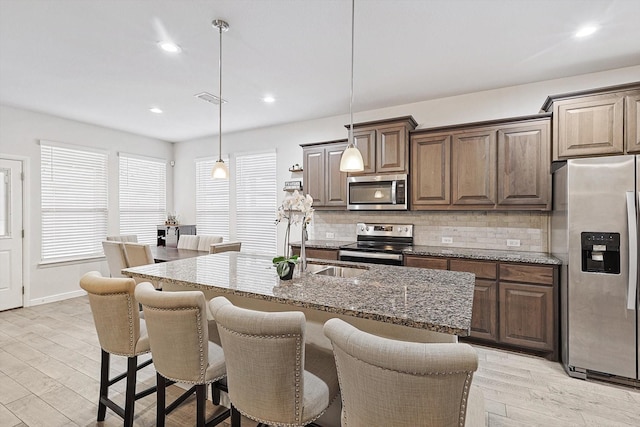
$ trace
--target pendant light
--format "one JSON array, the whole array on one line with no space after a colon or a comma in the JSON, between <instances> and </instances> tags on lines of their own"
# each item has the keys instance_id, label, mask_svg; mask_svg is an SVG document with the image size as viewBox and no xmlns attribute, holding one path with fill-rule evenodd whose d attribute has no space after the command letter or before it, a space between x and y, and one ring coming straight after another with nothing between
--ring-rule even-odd
<instances>
[{"instance_id":1,"label":"pendant light","mask_svg":"<svg viewBox=\"0 0 640 427\"><path fill-rule=\"evenodd\" d=\"M351 71L350 94L350 121L348 141L347 147L342 155L340 163L340 172L362 172L364 169L364 162L361 154L355 144L353 134L353 98L354 54L354 18L355 0L352 0L351 45Z\"/></svg>"},{"instance_id":2,"label":"pendant light","mask_svg":"<svg viewBox=\"0 0 640 427\"><path fill-rule=\"evenodd\" d=\"M222 93L222 33L228 31L229 27L228 23L222 20L214 20L211 24L219 30L219 92L218 96L219 106L219 158L212 169L211 175L213 179L229 179L229 171L221 157L222 137L222 107L223 101L221 91Z\"/></svg>"}]
</instances>

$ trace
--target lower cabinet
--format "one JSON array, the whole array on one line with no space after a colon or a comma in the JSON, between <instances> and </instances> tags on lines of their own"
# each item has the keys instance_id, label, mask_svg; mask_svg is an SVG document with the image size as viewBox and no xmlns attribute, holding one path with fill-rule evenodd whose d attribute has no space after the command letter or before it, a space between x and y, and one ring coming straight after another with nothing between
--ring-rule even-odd
<instances>
[{"instance_id":1,"label":"lower cabinet","mask_svg":"<svg viewBox=\"0 0 640 427\"><path fill-rule=\"evenodd\" d=\"M452 271L470 272L476 275L470 336L468 340L500 347L532 352L542 355L551 360L558 360L559 352L558 266L524 264L409 255L405 259L405 266L438 269L448 269Z\"/></svg>"}]
</instances>

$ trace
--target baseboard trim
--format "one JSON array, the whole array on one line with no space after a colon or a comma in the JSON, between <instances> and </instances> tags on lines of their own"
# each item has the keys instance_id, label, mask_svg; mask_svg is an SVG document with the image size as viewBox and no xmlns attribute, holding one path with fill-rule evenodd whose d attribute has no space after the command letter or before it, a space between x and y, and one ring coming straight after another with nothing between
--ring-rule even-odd
<instances>
[{"instance_id":1,"label":"baseboard trim","mask_svg":"<svg viewBox=\"0 0 640 427\"><path fill-rule=\"evenodd\" d=\"M24 305L27 307L45 304L64 300L78 297L86 295L86 292L81 289L75 291L53 295L42 298L33 299L29 300L28 305Z\"/></svg>"}]
</instances>

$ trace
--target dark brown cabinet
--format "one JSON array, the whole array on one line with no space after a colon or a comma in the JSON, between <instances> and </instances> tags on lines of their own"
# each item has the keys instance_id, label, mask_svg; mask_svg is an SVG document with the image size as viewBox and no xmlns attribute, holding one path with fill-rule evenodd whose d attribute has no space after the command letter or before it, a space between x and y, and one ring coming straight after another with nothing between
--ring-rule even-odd
<instances>
[{"instance_id":1,"label":"dark brown cabinet","mask_svg":"<svg viewBox=\"0 0 640 427\"><path fill-rule=\"evenodd\" d=\"M314 199L313 208L346 208L346 180L347 174L339 170L340 161L347 144L345 140L322 143L303 145L303 177L305 192L311 195Z\"/></svg>"},{"instance_id":2,"label":"dark brown cabinet","mask_svg":"<svg viewBox=\"0 0 640 427\"><path fill-rule=\"evenodd\" d=\"M411 135L411 210L551 210L550 139L550 114L533 116L415 131Z\"/></svg>"},{"instance_id":3,"label":"dark brown cabinet","mask_svg":"<svg viewBox=\"0 0 640 427\"><path fill-rule=\"evenodd\" d=\"M611 155L640 152L640 139L638 133L638 103L640 99L640 83L631 84L552 96L548 97L542 108L545 111L552 111L554 123L553 136L553 160L559 160L580 157Z\"/></svg>"},{"instance_id":4,"label":"dark brown cabinet","mask_svg":"<svg viewBox=\"0 0 640 427\"><path fill-rule=\"evenodd\" d=\"M307 258L312 258L330 260L338 260L338 250L332 249L317 248L313 248L305 247L305 253ZM292 251L293 255L300 255L300 251L301 249L299 245L292 245Z\"/></svg>"},{"instance_id":5,"label":"dark brown cabinet","mask_svg":"<svg viewBox=\"0 0 640 427\"><path fill-rule=\"evenodd\" d=\"M363 157L364 165L364 171L353 175L368 174L407 173L409 164L409 131L414 129L417 125L412 116L408 116L384 120L354 124L354 140Z\"/></svg>"},{"instance_id":6,"label":"dark brown cabinet","mask_svg":"<svg viewBox=\"0 0 640 427\"><path fill-rule=\"evenodd\" d=\"M546 119L532 122L525 125L516 124L511 126L504 126L499 129L497 135L497 203L498 207L529 208L551 210L550 133L550 121Z\"/></svg>"},{"instance_id":7,"label":"dark brown cabinet","mask_svg":"<svg viewBox=\"0 0 640 427\"><path fill-rule=\"evenodd\" d=\"M551 265L538 265L424 256L406 255L405 266L438 269L445 269L448 264L448 270L474 273L476 277L470 335L469 340L481 342L501 347L528 351L543 355L551 360L558 360L559 341L558 288L558 267Z\"/></svg>"},{"instance_id":8,"label":"dark brown cabinet","mask_svg":"<svg viewBox=\"0 0 640 427\"><path fill-rule=\"evenodd\" d=\"M496 174L496 132L494 127L480 130L453 134L452 143L451 189L452 193L451 200L452 204L462 207L472 206L486 206L492 208L496 205L496 184L495 180Z\"/></svg>"}]
</instances>

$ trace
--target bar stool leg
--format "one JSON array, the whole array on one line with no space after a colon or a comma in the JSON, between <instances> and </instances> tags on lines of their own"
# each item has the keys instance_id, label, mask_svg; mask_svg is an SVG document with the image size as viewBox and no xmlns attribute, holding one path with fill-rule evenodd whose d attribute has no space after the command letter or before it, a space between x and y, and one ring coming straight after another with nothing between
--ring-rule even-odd
<instances>
[{"instance_id":1,"label":"bar stool leg","mask_svg":"<svg viewBox=\"0 0 640 427\"><path fill-rule=\"evenodd\" d=\"M232 405L231 406L231 427L241 427L241 415L239 411Z\"/></svg>"},{"instance_id":2,"label":"bar stool leg","mask_svg":"<svg viewBox=\"0 0 640 427\"><path fill-rule=\"evenodd\" d=\"M165 427L166 408L166 380L158 372L156 375L157 390L156 393L157 393L156 424L157 427Z\"/></svg>"},{"instance_id":3,"label":"bar stool leg","mask_svg":"<svg viewBox=\"0 0 640 427\"><path fill-rule=\"evenodd\" d=\"M196 386L197 412L197 427L205 427L206 409L206 402L207 384L201 384Z\"/></svg>"},{"instance_id":4,"label":"bar stool leg","mask_svg":"<svg viewBox=\"0 0 640 427\"><path fill-rule=\"evenodd\" d=\"M106 416L106 410L107 408L104 402L108 397L109 380L110 358L110 354L102 349L101 351L101 366L100 385L100 389L98 410L97 421L104 421Z\"/></svg>"},{"instance_id":5,"label":"bar stool leg","mask_svg":"<svg viewBox=\"0 0 640 427\"><path fill-rule=\"evenodd\" d=\"M137 374L137 356L132 357L128 357L128 365L125 402L124 427L129 427L133 426L134 411L135 405L136 378Z\"/></svg>"}]
</instances>

